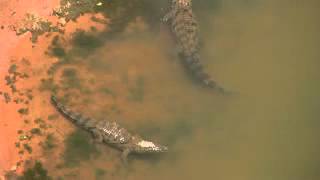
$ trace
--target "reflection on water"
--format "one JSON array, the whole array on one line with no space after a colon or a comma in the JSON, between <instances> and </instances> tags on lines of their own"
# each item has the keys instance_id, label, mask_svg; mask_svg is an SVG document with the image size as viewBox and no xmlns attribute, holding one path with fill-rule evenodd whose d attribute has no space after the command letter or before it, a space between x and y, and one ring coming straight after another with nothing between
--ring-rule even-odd
<instances>
[{"instance_id":1,"label":"reflection on water","mask_svg":"<svg viewBox=\"0 0 320 180\"><path fill-rule=\"evenodd\" d=\"M319 39L318 10L320 3L312 0L303 2L283 1L208 1L193 1L200 22L203 44L202 51L203 63L212 76L228 88L240 94L234 97L224 97L197 86L190 81L178 60L170 34L164 28L155 32L145 17L132 18L131 22L123 32L101 44L87 56L69 57L67 62L59 67L54 76L55 81L60 83L58 94L69 105L75 109L98 119L114 118L129 129L151 139L169 145L170 153L159 157L131 157L130 167L123 167L118 159L119 153L107 147L100 149L100 154L91 160L84 160L82 164L62 174L67 179L76 179L82 177L101 179L107 178L118 179L191 179L254 180L315 179L320 176L317 170L320 160L317 155L318 145L319 112L320 98L317 93L320 89L319 81L318 60L320 55L317 51Z\"/></svg>"}]
</instances>

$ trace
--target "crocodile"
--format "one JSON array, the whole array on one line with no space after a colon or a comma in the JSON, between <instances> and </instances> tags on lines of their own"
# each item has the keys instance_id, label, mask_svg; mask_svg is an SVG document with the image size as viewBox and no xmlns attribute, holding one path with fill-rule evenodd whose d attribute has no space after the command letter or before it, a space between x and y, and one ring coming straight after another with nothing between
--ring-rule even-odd
<instances>
[{"instance_id":1,"label":"crocodile","mask_svg":"<svg viewBox=\"0 0 320 180\"><path fill-rule=\"evenodd\" d=\"M111 146L123 152L121 156L124 163L127 164L127 156L132 153L133 154L163 153L168 151L168 147L144 139L138 135L134 135L114 121L102 120L98 121L94 119L85 116L79 113L73 111L68 108L58 101L56 97L52 95L51 98L51 102L56 109L65 117L78 126L87 131L93 136L95 142L99 143L103 143Z\"/></svg>"},{"instance_id":2,"label":"crocodile","mask_svg":"<svg viewBox=\"0 0 320 180\"><path fill-rule=\"evenodd\" d=\"M193 78L195 80L206 87L217 90L217 91L222 93L226 93L226 90L213 80L211 78L208 73L205 72L203 66L200 61L199 44L199 30L198 23L192 9L192 0L172 0L170 10L166 13L162 19L162 22L169 24L171 31L174 36L178 46L179 51L179 55L182 61L182 63Z\"/></svg>"}]
</instances>

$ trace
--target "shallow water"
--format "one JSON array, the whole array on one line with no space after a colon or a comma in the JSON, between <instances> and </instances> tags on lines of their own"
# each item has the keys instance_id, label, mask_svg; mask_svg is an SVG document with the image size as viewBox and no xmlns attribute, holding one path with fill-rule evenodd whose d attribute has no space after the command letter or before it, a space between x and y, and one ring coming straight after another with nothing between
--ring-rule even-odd
<instances>
[{"instance_id":1,"label":"shallow water","mask_svg":"<svg viewBox=\"0 0 320 180\"><path fill-rule=\"evenodd\" d=\"M69 62L61 65L53 76L56 83L61 82L57 94L72 108L97 119L110 118L116 119L127 128L143 136L169 146L170 150L167 154L154 157L142 157L130 156L130 167L123 167L119 159L119 152L108 147L99 148L100 153L89 160L80 160L80 165L58 169L48 169L52 176L60 176L66 179L78 179L82 177L90 179L174 179L271 180L317 179L320 175L318 170L320 159L316 154L319 150L318 131L320 124L317 120L319 116L318 108L320 104L319 85L320 74L318 70L320 53L318 51L320 26L318 21L320 1L264 1L260 0L240 1L230 0L218 1L200 0L193 3L200 23L202 44L202 62L215 80L237 94L227 97L200 87L189 79L178 59L172 38L164 25L159 25L159 29L148 23L149 19L144 17L131 21L124 31L105 41L87 54L81 54Z\"/></svg>"}]
</instances>

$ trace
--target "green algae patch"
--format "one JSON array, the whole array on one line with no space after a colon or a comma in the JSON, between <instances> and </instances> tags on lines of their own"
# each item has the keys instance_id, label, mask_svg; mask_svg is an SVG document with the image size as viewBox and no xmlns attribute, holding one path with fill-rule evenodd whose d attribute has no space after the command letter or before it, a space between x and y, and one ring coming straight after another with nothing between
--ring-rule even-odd
<instances>
[{"instance_id":1,"label":"green algae patch","mask_svg":"<svg viewBox=\"0 0 320 180\"><path fill-rule=\"evenodd\" d=\"M82 48L91 50L102 46L103 44L103 43L99 37L86 32L82 30L77 30L73 35L72 43L74 46Z\"/></svg>"},{"instance_id":2,"label":"green algae patch","mask_svg":"<svg viewBox=\"0 0 320 180\"><path fill-rule=\"evenodd\" d=\"M76 69L74 68L65 68L62 73L62 80L61 84L67 89L71 88L75 88L78 89L82 87L81 85L81 81L79 77L78 78L78 73Z\"/></svg>"},{"instance_id":3,"label":"green algae patch","mask_svg":"<svg viewBox=\"0 0 320 180\"><path fill-rule=\"evenodd\" d=\"M57 141L55 137L52 133L51 133L47 135L45 140L42 144L41 142L41 145L44 150L48 150L47 151L52 149L56 147L57 146L56 141Z\"/></svg>"},{"instance_id":4,"label":"green algae patch","mask_svg":"<svg viewBox=\"0 0 320 180\"><path fill-rule=\"evenodd\" d=\"M32 147L28 144L23 144L24 149L30 154L32 153Z\"/></svg>"},{"instance_id":5,"label":"green algae patch","mask_svg":"<svg viewBox=\"0 0 320 180\"><path fill-rule=\"evenodd\" d=\"M97 156L99 153L97 149L93 143L92 142L90 137L87 133L82 130L76 130L76 131L69 135L65 140L65 151L63 155L66 167L73 167L79 164L80 162L89 160L93 156Z\"/></svg>"},{"instance_id":6,"label":"green algae patch","mask_svg":"<svg viewBox=\"0 0 320 180\"><path fill-rule=\"evenodd\" d=\"M30 131L31 134L36 135L41 135L41 131L40 128L32 128Z\"/></svg>"},{"instance_id":7,"label":"green algae patch","mask_svg":"<svg viewBox=\"0 0 320 180\"><path fill-rule=\"evenodd\" d=\"M103 169L99 168L98 167L95 171L95 179L97 180L101 180L105 179L105 175L107 174L107 171Z\"/></svg>"},{"instance_id":8,"label":"green algae patch","mask_svg":"<svg viewBox=\"0 0 320 180\"><path fill-rule=\"evenodd\" d=\"M47 119L50 120L55 120L59 118L59 114L51 114L49 115L48 115Z\"/></svg>"},{"instance_id":9,"label":"green algae patch","mask_svg":"<svg viewBox=\"0 0 320 180\"><path fill-rule=\"evenodd\" d=\"M49 78L47 79L41 79L41 83L39 87L39 91L47 91L56 92L58 88L58 85L56 84L55 83L53 79L54 78Z\"/></svg>"},{"instance_id":10,"label":"green algae patch","mask_svg":"<svg viewBox=\"0 0 320 180\"><path fill-rule=\"evenodd\" d=\"M24 171L22 176L18 177L18 180L51 180L52 178L48 175L48 171L43 167L42 163L37 161L33 167L28 169Z\"/></svg>"}]
</instances>

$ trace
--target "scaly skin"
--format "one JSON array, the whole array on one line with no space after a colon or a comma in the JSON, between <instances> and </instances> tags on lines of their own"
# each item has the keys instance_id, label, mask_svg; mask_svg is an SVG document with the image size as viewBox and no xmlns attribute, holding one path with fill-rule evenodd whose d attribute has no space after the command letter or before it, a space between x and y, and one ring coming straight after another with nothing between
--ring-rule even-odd
<instances>
[{"instance_id":1,"label":"scaly skin","mask_svg":"<svg viewBox=\"0 0 320 180\"><path fill-rule=\"evenodd\" d=\"M199 37L198 32L199 30L197 21L192 9L192 4L191 0L172 0L171 4L171 8L167 14L163 17L162 22L167 22L171 25L171 30L178 44L178 48L180 49L180 54L183 63L187 69L192 75L195 80L198 81L205 86L210 88L215 89L223 93L227 92L221 87L213 80L212 80L208 74L204 72L203 66L200 62L199 45Z\"/></svg>"},{"instance_id":2,"label":"scaly skin","mask_svg":"<svg viewBox=\"0 0 320 180\"><path fill-rule=\"evenodd\" d=\"M140 136L129 133L126 129L122 128L114 121L109 121L105 120L99 121L86 117L78 113L73 112L73 111L66 107L58 101L55 96L51 96L51 102L59 112L78 126L86 130L92 134L96 141L110 145L122 151L122 158L125 163L127 162L127 158L128 154L133 153L141 154L152 153L157 153L168 152L168 147L160 145L153 142L144 140Z\"/></svg>"}]
</instances>

